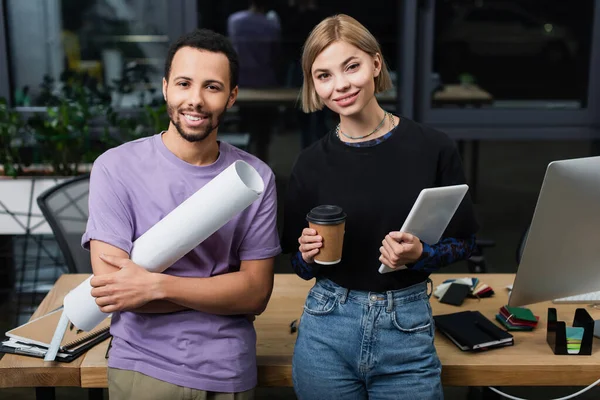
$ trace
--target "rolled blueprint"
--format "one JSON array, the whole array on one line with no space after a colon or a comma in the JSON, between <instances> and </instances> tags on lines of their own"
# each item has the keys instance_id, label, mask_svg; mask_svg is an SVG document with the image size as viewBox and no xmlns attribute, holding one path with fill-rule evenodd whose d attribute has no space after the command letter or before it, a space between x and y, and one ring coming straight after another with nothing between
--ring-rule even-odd
<instances>
[{"instance_id":1,"label":"rolled blueprint","mask_svg":"<svg viewBox=\"0 0 600 400\"><path fill-rule=\"evenodd\" d=\"M90 331L106 318L110 314L103 313L97 305L94 298L91 294L92 287L90 283L92 275L65 296L63 303L64 309L64 313L73 324L79 329L86 331Z\"/></svg>"},{"instance_id":2,"label":"rolled blueprint","mask_svg":"<svg viewBox=\"0 0 600 400\"><path fill-rule=\"evenodd\" d=\"M130 257L133 262L152 272L162 272L201 243L260 197L264 189L263 180L256 170L246 162L238 160L231 165L167 215L136 240L134 242ZM64 300L64 312L76 327L85 331L91 330L106 318L107 314L100 311L91 292L90 277L67 295Z\"/></svg>"}]
</instances>

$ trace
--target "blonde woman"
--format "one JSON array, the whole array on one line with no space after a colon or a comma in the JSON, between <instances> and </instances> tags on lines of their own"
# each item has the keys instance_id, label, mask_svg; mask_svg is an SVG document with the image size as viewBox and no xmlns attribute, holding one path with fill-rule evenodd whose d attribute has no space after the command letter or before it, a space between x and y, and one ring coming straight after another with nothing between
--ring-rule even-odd
<instances>
[{"instance_id":1,"label":"blonde woman","mask_svg":"<svg viewBox=\"0 0 600 400\"><path fill-rule=\"evenodd\" d=\"M477 227L470 198L466 197L439 243L428 244L409 234L397 231L407 216L420 191L424 188L464 183L464 175L459 155L452 140L443 133L384 111L374 95L390 88L391 82L379 45L370 32L356 20L345 14L327 18L315 27L306 41L302 59L304 78L302 98L304 112L312 112L327 107L339 115L339 123L334 130L300 154L292 171L285 206L283 245L288 252L298 251L292 258L293 269L304 279L317 279L306 300L293 359L293 379L298 398L305 400L338 398L343 399L442 399L443 393L440 378L441 366L433 344L434 328L429 300L429 274L442 266L468 257L474 248ZM306 215L314 206L335 203L347 213L342 262L324 267L313 262L322 244L322 239L315 230L306 228ZM377 270L382 262L393 268L407 264L408 268L381 275Z\"/></svg>"}]
</instances>

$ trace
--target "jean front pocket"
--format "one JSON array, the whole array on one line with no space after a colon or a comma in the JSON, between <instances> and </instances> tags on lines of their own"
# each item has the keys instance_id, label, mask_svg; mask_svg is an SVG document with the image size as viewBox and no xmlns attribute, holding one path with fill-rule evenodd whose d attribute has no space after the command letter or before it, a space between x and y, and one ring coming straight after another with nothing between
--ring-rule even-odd
<instances>
[{"instance_id":1,"label":"jean front pocket","mask_svg":"<svg viewBox=\"0 0 600 400\"><path fill-rule=\"evenodd\" d=\"M431 308L427 299L417 299L407 303L396 305L391 315L394 326L403 333L411 334L425 332L431 332L432 320Z\"/></svg>"},{"instance_id":2,"label":"jean front pocket","mask_svg":"<svg viewBox=\"0 0 600 400\"><path fill-rule=\"evenodd\" d=\"M321 292L315 291L313 287L310 291L308 295L304 306L304 310L309 314L314 315L326 315L331 313L335 308L338 303L337 295L333 294L325 294Z\"/></svg>"}]
</instances>

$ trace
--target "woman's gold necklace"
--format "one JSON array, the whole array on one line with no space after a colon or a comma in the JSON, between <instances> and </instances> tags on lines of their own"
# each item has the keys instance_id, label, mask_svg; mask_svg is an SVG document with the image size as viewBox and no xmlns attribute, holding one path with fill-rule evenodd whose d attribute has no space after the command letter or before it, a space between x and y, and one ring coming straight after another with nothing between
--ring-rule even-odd
<instances>
[{"instance_id":1,"label":"woman's gold necklace","mask_svg":"<svg viewBox=\"0 0 600 400\"><path fill-rule=\"evenodd\" d=\"M341 132L340 123L337 124L335 131L337 137L339 138L340 134L347 138L351 140L358 140L366 138L372 135L381 129L384 124L386 117L389 118L392 128L389 130L395 129L395 123L394 118L392 114L384 110L384 116L379 124L373 131L366 135L358 137L349 136L342 131Z\"/></svg>"}]
</instances>

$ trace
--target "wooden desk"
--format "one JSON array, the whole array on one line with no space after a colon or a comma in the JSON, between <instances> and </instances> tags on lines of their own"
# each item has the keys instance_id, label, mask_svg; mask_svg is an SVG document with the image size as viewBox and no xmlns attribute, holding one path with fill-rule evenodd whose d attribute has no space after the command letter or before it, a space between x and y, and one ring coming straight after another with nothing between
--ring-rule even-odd
<instances>
[{"instance_id":1,"label":"wooden desk","mask_svg":"<svg viewBox=\"0 0 600 400\"><path fill-rule=\"evenodd\" d=\"M556 307L559 319L571 326L576 307L585 307L593 319L600 319L600 311L585 305L567 304L554 304L549 301L529 306L540 319L538 326L533 332L511 332L516 340L514 346L492 350L480 353L462 352L448 339L442 333L436 332L435 344L442 364L442 380L445 385L457 386L587 386L600 378L600 339L594 338L592 356L555 356L546 341L547 315L547 307ZM478 310L488 318L494 321L499 308L507 303L508 297L506 286L513 283L514 274L460 274L455 276L477 276L482 282L491 286L497 295L483 300L469 299L460 307L443 304L432 298L431 302L434 315L466 310ZM436 286L449 276L448 275L436 274L431 276Z\"/></svg>"},{"instance_id":2,"label":"wooden desk","mask_svg":"<svg viewBox=\"0 0 600 400\"><path fill-rule=\"evenodd\" d=\"M300 105L300 89L296 88L282 88L257 89L251 88L243 88L239 89L236 104L239 105L271 105L275 106L282 105L286 105L291 106Z\"/></svg>"},{"instance_id":3,"label":"wooden desk","mask_svg":"<svg viewBox=\"0 0 600 400\"><path fill-rule=\"evenodd\" d=\"M280 88L257 89L251 88L240 88L237 96L236 104L240 105L277 106L282 105L300 107L301 103L301 89L297 88L285 88ZM396 99L396 93L388 91L388 92L377 94L377 98L384 104L395 103Z\"/></svg>"},{"instance_id":4,"label":"wooden desk","mask_svg":"<svg viewBox=\"0 0 600 400\"><path fill-rule=\"evenodd\" d=\"M486 104L490 104L493 100L492 95L475 84L466 86L457 84L444 85L443 90L435 92L432 97L433 104L436 106L449 105L457 105L462 106L469 105L473 105L477 107ZM243 105L277 105L300 106L300 89L296 88L281 88L263 89L241 88L239 91L236 104ZM376 95L381 104L396 104L396 92L392 91L387 91Z\"/></svg>"},{"instance_id":5,"label":"wooden desk","mask_svg":"<svg viewBox=\"0 0 600 400\"><path fill-rule=\"evenodd\" d=\"M491 94L487 92L477 85L473 84L466 85L458 84L447 84L449 85L444 85L442 90L434 92L432 99L432 105L435 107L439 107L447 105L466 106L473 105L471 106L480 107L483 105L488 105L493 102L493 98Z\"/></svg>"},{"instance_id":6,"label":"wooden desk","mask_svg":"<svg viewBox=\"0 0 600 400\"><path fill-rule=\"evenodd\" d=\"M83 356L69 363L45 362L41 359L17 355L5 354L0 361L0 388L13 387L38 387L38 397L44 397L47 393L41 388L65 386L81 386L80 375L80 366L83 361ZM61 306L65 295L73 288L87 278L87 274L62 275L53 288L44 299L32 317L32 319L43 315ZM51 394L47 397L52 398Z\"/></svg>"},{"instance_id":7,"label":"wooden desk","mask_svg":"<svg viewBox=\"0 0 600 400\"><path fill-rule=\"evenodd\" d=\"M547 308L553 304L548 302L535 305L531 307L535 314L541 316L538 328L532 332L515 332L515 346L478 353L462 352L443 335L436 333L436 347L443 365L442 379L445 386L561 386L588 385L600 377L600 340L594 338L594 347L592 356L555 356L546 342ZM307 291L312 286L312 282L305 282L295 275L276 275L274 290L267 311L256 319L259 386L291 386L291 358L296 335L290 333L289 323L300 316ZM6 355L0 362L0 387L65 386L79 386L89 388L107 387L105 351L109 343L104 342L88 352L85 356L69 364L50 363L45 366L43 360L21 356ZM507 293L505 286L512 283L514 274L472 274L495 289L496 296L483 300L469 299L460 308L439 303L436 298L431 301L434 314L442 314L464 310L479 310L492 320L499 308L507 302ZM34 315L39 315L59 305L65 293L85 279L86 275L63 275ZM570 323L577 305L557 305L558 317ZM467 274L435 274L431 275L436 285L449 278L463 277ZM587 308L593 318L600 319L600 310Z\"/></svg>"},{"instance_id":8,"label":"wooden desk","mask_svg":"<svg viewBox=\"0 0 600 400\"><path fill-rule=\"evenodd\" d=\"M437 331L435 341L436 347L443 366L442 373L443 384L450 386L546 386L587 385L600 378L600 340L595 338L592 356L555 356L546 342L547 307L557 306L559 320L565 320L570 325L577 305L555 305L547 301L530 307L541 318L538 328L532 332L515 332L515 346L478 353L462 352L448 339ZM275 278L275 285L272 297L265 313L258 317L255 323L257 334L258 377L260 386L292 386L291 373L291 361L296 335L290 334L290 322L301 315L306 294L314 282L305 282L294 275L279 274ZM465 310L478 310L493 321L500 307L508 302L506 286L513 283L514 274L475 274L482 282L490 285L497 292L494 297L480 300L468 299L460 308L440 303L434 297L431 301L434 315L450 313ZM81 383L83 387L107 387L105 358L106 344L97 347L89 352L81 366ZM433 274L434 286L451 277L463 277L467 274ZM600 310L588 308L592 318L600 319Z\"/></svg>"}]
</instances>

